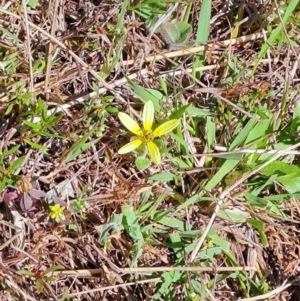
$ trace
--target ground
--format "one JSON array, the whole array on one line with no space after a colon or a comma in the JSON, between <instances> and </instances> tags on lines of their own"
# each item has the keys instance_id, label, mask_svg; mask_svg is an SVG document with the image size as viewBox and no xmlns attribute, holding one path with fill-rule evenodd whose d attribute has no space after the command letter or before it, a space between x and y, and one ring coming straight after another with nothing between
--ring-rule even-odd
<instances>
[{"instance_id":1,"label":"ground","mask_svg":"<svg viewBox=\"0 0 300 301\"><path fill-rule=\"evenodd\" d=\"M299 1L280 2L251 0L234 3L230 1L159 2L155 1L56 1L48 2L31 0L26 3L2 2L0 6L0 157L1 227L0 300L299 300L299 199L300 195L299 136L300 121L299 84Z\"/></svg>"}]
</instances>

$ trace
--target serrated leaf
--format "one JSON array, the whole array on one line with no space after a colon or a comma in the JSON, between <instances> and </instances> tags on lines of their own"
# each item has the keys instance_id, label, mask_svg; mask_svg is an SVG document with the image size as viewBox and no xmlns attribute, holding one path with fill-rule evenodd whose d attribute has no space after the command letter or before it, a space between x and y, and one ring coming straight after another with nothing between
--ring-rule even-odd
<instances>
[{"instance_id":1,"label":"serrated leaf","mask_svg":"<svg viewBox=\"0 0 300 301\"><path fill-rule=\"evenodd\" d=\"M23 157L18 158L14 161L11 164L8 169L8 171L13 172L20 167L23 163L25 159L25 156L21 156Z\"/></svg>"},{"instance_id":2,"label":"serrated leaf","mask_svg":"<svg viewBox=\"0 0 300 301\"><path fill-rule=\"evenodd\" d=\"M44 146L33 142L27 139L24 139L25 142L34 148L39 150L43 152L46 152L47 150L48 149Z\"/></svg>"}]
</instances>

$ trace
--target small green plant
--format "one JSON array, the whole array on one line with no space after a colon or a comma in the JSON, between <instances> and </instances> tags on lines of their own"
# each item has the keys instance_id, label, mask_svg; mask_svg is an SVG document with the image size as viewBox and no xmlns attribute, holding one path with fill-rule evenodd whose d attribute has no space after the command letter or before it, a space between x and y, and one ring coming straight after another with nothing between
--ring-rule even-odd
<instances>
[{"instance_id":1,"label":"small green plant","mask_svg":"<svg viewBox=\"0 0 300 301\"><path fill-rule=\"evenodd\" d=\"M54 277L48 275L51 273L62 268L61 267L60 265L55 265L43 271L42 272L41 265L38 265L33 271L25 270L21 270L17 272L17 274L30 277L31 278L35 281L35 287L37 291L47 293L47 283L51 283L55 280Z\"/></svg>"},{"instance_id":2,"label":"small green plant","mask_svg":"<svg viewBox=\"0 0 300 301\"><path fill-rule=\"evenodd\" d=\"M153 103L149 99L145 104L143 112L143 129L139 126L135 120L125 113L119 112L118 116L123 125L130 131L136 135L135 139L119 149L118 154L124 154L130 152L136 149L141 145L145 146L152 161L156 164L160 164L161 160L160 152L158 147L153 140L158 137L165 135L170 132L177 127L179 123L179 119L173 119L166 122L162 124L155 129L152 129L154 117L154 107Z\"/></svg>"},{"instance_id":3,"label":"small green plant","mask_svg":"<svg viewBox=\"0 0 300 301\"><path fill-rule=\"evenodd\" d=\"M75 199L72 203L70 207L71 211L74 213L84 213L86 210L86 202L83 200L79 198L77 199Z\"/></svg>"}]
</instances>

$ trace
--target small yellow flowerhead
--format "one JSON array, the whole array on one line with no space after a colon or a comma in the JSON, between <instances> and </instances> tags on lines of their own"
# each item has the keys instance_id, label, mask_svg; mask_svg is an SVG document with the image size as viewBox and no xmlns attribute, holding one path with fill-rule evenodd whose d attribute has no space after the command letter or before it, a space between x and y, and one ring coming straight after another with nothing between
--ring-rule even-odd
<instances>
[{"instance_id":1,"label":"small yellow flowerhead","mask_svg":"<svg viewBox=\"0 0 300 301\"><path fill-rule=\"evenodd\" d=\"M138 147L143 144L147 146L148 153L152 161L156 164L160 164L161 158L159 150L157 146L153 141L156 138L164 135L168 133L178 126L180 120L174 119L170 120L157 127L155 130L152 129L154 117L154 107L152 101L148 100L145 104L143 112L143 128L140 127L135 120L125 113L121 112L118 113L118 116L123 125L130 131L136 135L136 139L130 142L119 149L118 154L124 154L130 152L134 150Z\"/></svg>"},{"instance_id":2,"label":"small yellow flowerhead","mask_svg":"<svg viewBox=\"0 0 300 301\"><path fill-rule=\"evenodd\" d=\"M50 217L58 223L59 222L63 221L65 218L64 214L63 213L64 208L59 205L60 204L56 204L52 206L49 206L50 210L51 211L49 215L50 215Z\"/></svg>"}]
</instances>

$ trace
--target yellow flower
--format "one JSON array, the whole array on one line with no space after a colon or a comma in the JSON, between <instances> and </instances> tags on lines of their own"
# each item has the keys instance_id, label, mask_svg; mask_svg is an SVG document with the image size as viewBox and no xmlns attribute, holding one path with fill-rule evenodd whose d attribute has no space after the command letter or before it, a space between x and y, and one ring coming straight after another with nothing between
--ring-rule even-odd
<instances>
[{"instance_id":1,"label":"yellow flower","mask_svg":"<svg viewBox=\"0 0 300 301\"><path fill-rule=\"evenodd\" d=\"M49 215L50 215L51 218L57 222L59 222L65 219L64 215L63 214L63 210L65 209L58 204L56 204L52 206L49 206L50 210L51 211Z\"/></svg>"},{"instance_id":2,"label":"yellow flower","mask_svg":"<svg viewBox=\"0 0 300 301\"><path fill-rule=\"evenodd\" d=\"M140 127L135 120L134 120L128 115L122 112L118 112L118 116L123 125L130 131L136 135L136 139L130 142L119 149L118 154L124 154L130 152L134 150L142 144L146 145L149 155L152 161L157 164L161 163L161 158L159 150L157 146L153 141L157 137L163 136L171 131L178 126L180 120L174 119L170 120L160 125L156 129L152 130L152 128L154 117L154 107L152 101L148 100L145 104L143 112L143 128Z\"/></svg>"}]
</instances>

